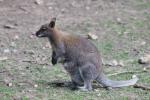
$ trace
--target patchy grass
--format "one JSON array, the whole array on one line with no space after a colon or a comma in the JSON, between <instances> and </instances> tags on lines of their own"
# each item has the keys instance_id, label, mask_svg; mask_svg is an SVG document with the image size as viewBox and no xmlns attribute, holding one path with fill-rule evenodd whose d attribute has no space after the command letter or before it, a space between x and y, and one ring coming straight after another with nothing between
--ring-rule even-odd
<instances>
[{"instance_id":1,"label":"patchy grass","mask_svg":"<svg viewBox=\"0 0 150 100\"><path fill-rule=\"evenodd\" d=\"M1 85L0 88L0 95L3 95L1 96L2 98L0 99L5 100L10 100L13 95L14 95L15 91L14 89L3 85Z\"/></svg>"},{"instance_id":2,"label":"patchy grass","mask_svg":"<svg viewBox=\"0 0 150 100\"><path fill-rule=\"evenodd\" d=\"M48 4L42 8L42 12L40 12L40 6L30 3L26 3L28 4L17 5L17 9L23 6L22 10L17 10L10 8L8 11L7 8L3 7L2 8L6 14L9 13L7 17L12 17L7 20L0 16L0 20L4 25L8 22L12 23L15 19L17 23L17 29L12 29L5 30L1 28L0 30L3 34L2 36L0 33L0 56L7 56L9 59L5 61L0 61L0 100L10 100L14 99L19 100L150 100L150 92L146 90L131 87L126 87L109 90L99 87L95 87L93 91L89 92L83 92L79 90L73 91L66 87L58 87L52 84L53 82L58 81L66 81L70 80L69 75L65 71L61 65L52 66L50 57L51 53L50 48L42 48L46 43L47 41L43 39L31 38L29 33L34 30L33 26L38 25L43 18L38 18L39 13L44 13L43 16L46 15L49 16L54 14L49 8L45 14L44 11L45 11ZM121 67L110 67L104 66L104 72L108 75L115 73L127 71L142 71L145 66L139 65L137 61L139 57L145 53L149 53L150 49L150 2L145 0L110 0L112 1L103 0L100 2L97 0L91 0L97 3L90 3L92 7L85 10L82 6L82 2L77 4L82 7L76 11L80 14L72 12L78 8L72 6L75 2L75 0L71 6L71 1L69 5L62 3L58 7L57 3L66 1L60 0L56 3L55 0L49 5L57 4L58 8L53 10L57 13L67 6L71 7L65 12L64 10L62 17L61 14L58 21L58 25L62 26L63 30L73 33L78 34L86 34L89 32L95 32L99 37L98 41L93 41L93 42L99 50L104 60L122 60L125 62L125 66ZM135 73L139 78L138 83L144 84L150 87L150 71L148 68L147 72ZM131 79L132 74L128 73L115 76L111 76L108 78L115 80L124 80ZM9 42L13 41L12 37L15 35L9 33L19 33L20 38L15 41L17 47L11 47ZM6 54L2 51L7 48L14 49L18 50L17 53L10 53ZM48 64L41 64L29 62L23 62L23 60L37 60L40 62L45 62ZM121 22L117 23L116 19L121 18ZM144 45L140 44L143 40L146 44ZM12 83L12 86L8 86L7 83ZM66 5L59 9L63 4ZM38 21L34 23L33 19ZM99 84L93 83L94 86ZM36 15L32 15L33 11ZM48 2L50 0L44 0ZM85 3L84 5L89 5ZM33 6L31 8L28 6ZM44 17L46 20L47 21L46 17ZM18 4L19 0L17 0ZM100 8L100 12L98 12ZM15 18L13 17L15 14ZM33 18L30 16L31 14ZM51 12L48 14L46 13Z\"/></svg>"}]
</instances>

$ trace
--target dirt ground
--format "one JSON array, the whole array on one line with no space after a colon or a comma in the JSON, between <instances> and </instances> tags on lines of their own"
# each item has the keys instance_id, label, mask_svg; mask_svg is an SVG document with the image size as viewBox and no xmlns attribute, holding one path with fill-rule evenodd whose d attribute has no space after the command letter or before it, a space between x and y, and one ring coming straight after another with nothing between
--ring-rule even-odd
<instances>
[{"instance_id":1,"label":"dirt ground","mask_svg":"<svg viewBox=\"0 0 150 100\"><path fill-rule=\"evenodd\" d=\"M54 66L51 65L51 49L47 40L45 39L39 39L31 35L36 32L42 24L48 23L52 17L57 17L57 26L58 28L71 34L87 35L87 33L95 33L98 37L97 41L93 40L93 42L98 48L101 54L104 61L108 61L115 60L124 62L124 66L122 67L117 66L113 67L104 66L106 74L111 74L124 71L133 71L132 75L129 73L117 76L111 78L120 80L123 79L129 79L133 74L137 74L140 79L139 83L145 84L150 86L150 78L149 69L148 72L142 72L143 68L149 68L149 65L141 65L137 63L138 58L146 54L150 54L150 0L0 0L0 69L0 94L1 100L61 100L59 99L68 100L136 100L150 100L150 95L149 91L130 87L112 90L109 91L102 88L92 92L86 93L79 91L72 91L68 89L55 87L47 84L49 82L57 80L69 80L68 76L61 66L62 65Z\"/></svg>"}]
</instances>

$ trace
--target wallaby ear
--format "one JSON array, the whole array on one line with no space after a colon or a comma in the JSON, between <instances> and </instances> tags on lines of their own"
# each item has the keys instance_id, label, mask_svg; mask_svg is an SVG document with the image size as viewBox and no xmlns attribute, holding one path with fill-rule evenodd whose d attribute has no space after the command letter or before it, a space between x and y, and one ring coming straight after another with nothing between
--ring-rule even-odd
<instances>
[{"instance_id":1,"label":"wallaby ear","mask_svg":"<svg viewBox=\"0 0 150 100\"><path fill-rule=\"evenodd\" d=\"M54 28L55 26L56 18L55 17L51 19L49 26L50 28Z\"/></svg>"}]
</instances>

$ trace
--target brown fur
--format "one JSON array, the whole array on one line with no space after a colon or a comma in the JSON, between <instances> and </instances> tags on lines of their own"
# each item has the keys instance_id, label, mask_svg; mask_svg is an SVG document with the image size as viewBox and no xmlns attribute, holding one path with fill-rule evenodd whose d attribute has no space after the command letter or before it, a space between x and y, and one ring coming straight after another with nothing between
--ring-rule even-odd
<instances>
[{"instance_id":1,"label":"brown fur","mask_svg":"<svg viewBox=\"0 0 150 100\"><path fill-rule=\"evenodd\" d=\"M64 59L63 65L66 70L70 75L73 85L73 87L77 87L83 90L92 90L92 86L91 83L94 79L95 80L103 86L106 87L121 87L126 86L133 85L137 82L138 78L137 77L130 80L124 81L114 81L110 80L104 75L103 70L102 63L98 49L95 46L91 41L79 36L75 35L67 34L62 32L55 28L55 23L56 19L55 18L49 23L51 24L47 24L40 28L40 30L35 34L39 37L48 37L48 38L50 41L53 49L52 60L52 64L56 64L59 57L60 58ZM81 85L83 85L83 87L78 87Z\"/></svg>"}]
</instances>

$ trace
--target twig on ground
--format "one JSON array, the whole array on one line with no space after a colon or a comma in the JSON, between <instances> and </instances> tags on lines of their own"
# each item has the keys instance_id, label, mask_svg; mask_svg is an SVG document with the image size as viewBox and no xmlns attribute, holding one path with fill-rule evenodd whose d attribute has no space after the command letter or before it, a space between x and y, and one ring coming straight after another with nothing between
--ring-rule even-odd
<instances>
[{"instance_id":1,"label":"twig on ground","mask_svg":"<svg viewBox=\"0 0 150 100\"><path fill-rule=\"evenodd\" d=\"M20 81L16 83L26 83L32 86L34 86L34 83L26 80L24 81Z\"/></svg>"},{"instance_id":2,"label":"twig on ground","mask_svg":"<svg viewBox=\"0 0 150 100\"><path fill-rule=\"evenodd\" d=\"M144 90L150 90L150 87L140 84L136 84L132 86L135 88L140 88Z\"/></svg>"},{"instance_id":3,"label":"twig on ground","mask_svg":"<svg viewBox=\"0 0 150 100\"><path fill-rule=\"evenodd\" d=\"M0 83L5 83L5 81L0 80Z\"/></svg>"},{"instance_id":4,"label":"twig on ground","mask_svg":"<svg viewBox=\"0 0 150 100\"><path fill-rule=\"evenodd\" d=\"M34 63L38 62L37 61L33 60L22 60L22 62Z\"/></svg>"},{"instance_id":5,"label":"twig on ground","mask_svg":"<svg viewBox=\"0 0 150 100\"><path fill-rule=\"evenodd\" d=\"M27 62L33 64L46 65L50 65L46 62L41 63L35 60L22 60L22 62Z\"/></svg>"},{"instance_id":6,"label":"twig on ground","mask_svg":"<svg viewBox=\"0 0 150 100\"><path fill-rule=\"evenodd\" d=\"M7 71L3 70L5 71L0 71L0 73L8 72Z\"/></svg>"},{"instance_id":7,"label":"twig on ground","mask_svg":"<svg viewBox=\"0 0 150 100\"><path fill-rule=\"evenodd\" d=\"M0 61L4 61L8 60L8 57L0 57Z\"/></svg>"},{"instance_id":8,"label":"twig on ground","mask_svg":"<svg viewBox=\"0 0 150 100\"><path fill-rule=\"evenodd\" d=\"M144 72L147 72L143 70L141 71L128 71L120 72L107 75L110 76L114 76L122 74L130 73L131 74Z\"/></svg>"}]
</instances>

